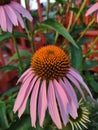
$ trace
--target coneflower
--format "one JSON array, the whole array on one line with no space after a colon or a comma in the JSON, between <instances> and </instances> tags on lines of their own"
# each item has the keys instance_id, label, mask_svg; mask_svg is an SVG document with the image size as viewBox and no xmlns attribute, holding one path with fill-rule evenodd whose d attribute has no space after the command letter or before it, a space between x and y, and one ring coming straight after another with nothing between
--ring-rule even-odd
<instances>
[{"instance_id":1,"label":"coneflower","mask_svg":"<svg viewBox=\"0 0 98 130\"><path fill-rule=\"evenodd\" d=\"M13 24L14 26L18 26L18 24L19 22L22 27L23 29L24 27L24 23L22 17L22 16L27 18L28 20L32 21L32 17L29 12L18 3L13 1L14 0L0 0L0 25L2 30L5 31L12 32Z\"/></svg>"},{"instance_id":2,"label":"coneflower","mask_svg":"<svg viewBox=\"0 0 98 130\"><path fill-rule=\"evenodd\" d=\"M72 129L73 130L77 129L78 130L78 129L81 130L82 130L83 127L87 129L87 125L86 127L87 123L91 122L90 121L89 116L89 112L87 108L84 104L82 100L82 98L79 102L78 115L79 116L75 119L74 119L70 117L69 120L70 125L71 123Z\"/></svg>"},{"instance_id":3,"label":"coneflower","mask_svg":"<svg viewBox=\"0 0 98 130\"><path fill-rule=\"evenodd\" d=\"M83 98L85 98L82 89L80 88L80 84L84 87L91 97L92 97L92 95L89 89L78 72L73 68L71 67L70 63L70 59L67 54L63 50L56 46L48 45L50 46L43 47L37 51L36 52L33 56L31 61L31 65L29 69L25 71L21 77L19 78L18 83L22 81L22 84L19 92L15 102L13 111L15 112L18 111L18 116L21 117L21 116L25 110L27 101L30 94L31 92L30 107L30 113L32 125L34 127L36 127L36 122L37 114L35 113L39 112L38 113L39 122L40 126L43 126L46 110L48 109L50 115L52 119L56 126L60 129L62 129L62 121L65 126L69 120L69 115L74 119L78 118L78 113L77 111L79 107L78 100L75 92L72 86L73 83L75 86L79 91Z\"/></svg>"}]
</instances>

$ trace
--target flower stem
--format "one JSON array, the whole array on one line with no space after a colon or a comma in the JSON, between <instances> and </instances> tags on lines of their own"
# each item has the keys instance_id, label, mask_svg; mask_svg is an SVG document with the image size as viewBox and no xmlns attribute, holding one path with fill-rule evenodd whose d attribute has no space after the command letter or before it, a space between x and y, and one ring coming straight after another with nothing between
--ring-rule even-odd
<instances>
[{"instance_id":1,"label":"flower stem","mask_svg":"<svg viewBox=\"0 0 98 130\"><path fill-rule=\"evenodd\" d=\"M25 24L25 28L28 38L28 39L30 43L32 52L34 55L35 50L34 41L34 37L32 33L32 30L29 31L26 25ZM24 21L24 23L25 23L25 22Z\"/></svg>"},{"instance_id":2,"label":"flower stem","mask_svg":"<svg viewBox=\"0 0 98 130\"><path fill-rule=\"evenodd\" d=\"M46 10L47 20L49 17L49 12L50 4L50 0L47 0L47 5Z\"/></svg>"},{"instance_id":3,"label":"flower stem","mask_svg":"<svg viewBox=\"0 0 98 130\"><path fill-rule=\"evenodd\" d=\"M90 22L82 33L81 35L77 40L77 42L79 42L83 36L84 36L87 31L92 25L95 21L95 18L93 18Z\"/></svg>"},{"instance_id":4,"label":"flower stem","mask_svg":"<svg viewBox=\"0 0 98 130\"><path fill-rule=\"evenodd\" d=\"M86 4L87 0L84 0L80 8L78 13L77 14L73 24L71 30L70 30L71 32L74 27L80 16Z\"/></svg>"},{"instance_id":5,"label":"flower stem","mask_svg":"<svg viewBox=\"0 0 98 130\"><path fill-rule=\"evenodd\" d=\"M12 34L12 37L13 41L16 51L18 58L20 66L20 71L22 72L24 67L23 66L23 65L19 51L16 40L14 36L14 34Z\"/></svg>"},{"instance_id":6,"label":"flower stem","mask_svg":"<svg viewBox=\"0 0 98 130\"><path fill-rule=\"evenodd\" d=\"M86 58L92 54L97 53L98 53L98 50L93 50L94 46L98 40L98 35L93 42L92 41L91 45L84 58Z\"/></svg>"},{"instance_id":7,"label":"flower stem","mask_svg":"<svg viewBox=\"0 0 98 130\"><path fill-rule=\"evenodd\" d=\"M69 31L70 28L72 23L73 15L73 11L71 11L69 22L67 29Z\"/></svg>"}]
</instances>

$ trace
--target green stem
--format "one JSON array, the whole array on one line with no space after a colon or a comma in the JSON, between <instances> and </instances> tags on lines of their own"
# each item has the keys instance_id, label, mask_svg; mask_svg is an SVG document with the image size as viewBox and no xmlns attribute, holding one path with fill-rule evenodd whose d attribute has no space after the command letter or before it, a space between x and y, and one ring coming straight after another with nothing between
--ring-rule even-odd
<instances>
[{"instance_id":1,"label":"green stem","mask_svg":"<svg viewBox=\"0 0 98 130\"><path fill-rule=\"evenodd\" d=\"M67 5L66 14L68 13L70 7L70 3L69 0L67 1Z\"/></svg>"},{"instance_id":2,"label":"green stem","mask_svg":"<svg viewBox=\"0 0 98 130\"><path fill-rule=\"evenodd\" d=\"M98 40L98 35L93 42L92 41L91 45L84 58L86 58L92 54L97 53L98 53L98 50L93 50L94 46Z\"/></svg>"},{"instance_id":3,"label":"green stem","mask_svg":"<svg viewBox=\"0 0 98 130\"><path fill-rule=\"evenodd\" d=\"M50 4L50 0L47 0L47 5L46 10L47 20L49 17L49 12Z\"/></svg>"},{"instance_id":4,"label":"green stem","mask_svg":"<svg viewBox=\"0 0 98 130\"><path fill-rule=\"evenodd\" d=\"M86 58L93 54L98 53L98 50L90 50L92 51L88 51L88 52L84 58Z\"/></svg>"},{"instance_id":5,"label":"green stem","mask_svg":"<svg viewBox=\"0 0 98 130\"><path fill-rule=\"evenodd\" d=\"M16 51L18 58L20 66L20 70L22 71L23 69L23 65L19 51L16 40L14 36L14 34L12 34L12 37L13 41Z\"/></svg>"},{"instance_id":6,"label":"green stem","mask_svg":"<svg viewBox=\"0 0 98 130\"><path fill-rule=\"evenodd\" d=\"M57 40L59 35L57 31L55 37L55 44Z\"/></svg>"},{"instance_id":7,"label":"green stem","mask_svg":"<svg viewBox=\"0 0 98 130\"><path fill-rule=\"evenodd\" d=\"M67 28L68 32L70 28L71 27L73 15L73 11L71 11L71 13L69 23Z\"/></svg>"},{"instance_id":8,"label":"green stem","mask_svg":"<svg viewBox=\"0 0 98 130\"><path fill-rule=\"evenodd\" d=\"M94 46L98 40L98 35L92 43L91 44L90 49L91 51L94 47Z\"/></svg>"},{"instance_id":9,"label":"green stem","mask_svg":"<svg viewBox=\"0 0 98 130\"><path fill-rule=\"evenodd\" d=\"M79 10L78 14L77 14L73 24L71 30L70 30L71 32L74 27L80 16L86 4L87 0L84 0Z\"/></svg>"},{"instance_id":10,"label":"green stem","mask_svg":"<svg viewBox=\"0 0 98 130\"><path fill-rule=\"evenodd\" d=\"M30 43L32 52L34 55L35 50L34 41L34 37L31 30L30 32L26 26L25 24L25 28L28 38L28 39Z\"/></svg>"},{"instance_id":11,"label":"green stem","mask_svg":"<svg viewBox=\"0 0 98 130\"><path fill-rule=\"evenodd\" d=\"M80 36L77 40L76 42L79 42L83 36L84 36L87 31L92 25L95 21L95 18L93 18L89 24L87 26Z\"/></svg>"}]
</instances>

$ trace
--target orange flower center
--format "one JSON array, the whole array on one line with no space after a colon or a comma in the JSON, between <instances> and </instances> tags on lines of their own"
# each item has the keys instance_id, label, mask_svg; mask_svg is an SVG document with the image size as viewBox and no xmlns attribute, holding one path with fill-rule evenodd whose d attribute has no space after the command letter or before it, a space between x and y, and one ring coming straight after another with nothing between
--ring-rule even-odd
<instances>
[{"instance_id":1,"label":"orange flower center","mask_svg":"<svg viewBox=\"0 0 98 130\"><path fill-rule=\"evenodd\" d=\"M66 73L70 67L70 60L66 53L61 49L60 48L55 46L49 45L50 46L43 47L37 51L36 52L33 56L31 62L31 66L33 69L36 75L44 79L50 80L54 79L58 79L64 77Z\"/></svg>"}]
</instances>

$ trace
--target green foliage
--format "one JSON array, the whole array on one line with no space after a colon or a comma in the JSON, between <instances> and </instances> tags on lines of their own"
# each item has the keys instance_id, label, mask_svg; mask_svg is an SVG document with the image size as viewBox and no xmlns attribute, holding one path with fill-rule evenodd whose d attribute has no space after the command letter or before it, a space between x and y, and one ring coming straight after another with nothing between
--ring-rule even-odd
<instances>
[{"instance_id":1,"label":"green foliage","mask_svg":"<svg viewBox=\"0 0 98 130\"><path fill-rule=\"evenodd\" d=\"M93 60L85 60L83 64L83 66L84 70L88 70L98 66L98 62Z\"/></svg>"},{"instance_id":2,"label":"green foliage","mask_svg":"<svg viewBox=\"0 0 98 130\"><path fill-rule=\"evenodd\" d=\"M86 56L83 56L83 51L82 46L85 46L88 41L91 45L91 38L84 35L81 38L81 35L84 30L93 29L98 29L97 24L94 23L88 27L89 26L85 24L84 19L84 17L86 10L90 7L85 5L85 7L83 7L82 12L78 7L75 0L70 1L72 2L73 2L72 7L69 1L63 0L56 0L55 3L47 4L46 11L45 9L43 14L43 12L37 11L33 11L32 9L31 13L33 17L34 23L33 28L30 27L31 23L25 19L24 18L25 27L22 32L14 30L13 31L12 33L6 32L2 32L1 28L0 31L0 44L2 47L4 52L6 49L3 43L12 38L17 51L17 47L18 48L17 39L21 38L21 37L26 39L31 46L32 53L36 51L34 47L36 43L34 41L37 35L38 37L40 32L44 37L46 41L45 45L51 44L54 45L60 45L64 51L67 50L69 54L71 61L71 66L72 66L78 70L82 75L93 95L96 101L98 100L98 74L97 74L91 69L93 68L97 66L98 66L98 61L96 61L89 59L90 60L86 59L89 58L86 51ZM48 110L46 113L43 129L42 127L40 127L38 119L37 120L36 124L36 128L35 128L31 126L30 111L30 104L28 100L27 105L27 106L25 111L21 118L19 119L16 114L13 113L13 107L17 94L19 90L19 86L12 88L1 95L0 100L0 130L57 130L57 129L50 117ZM8 61L7 65L0 67L0 71L4 72L8 72L13 70L17 70L18 72L18 76L19 76L30 66L30 62L32 54L31 53L25 50L20 50L19 53L15 53ZM90 100L88 95L87 97L86 95L87 100L87 104L86 105L90 111L90 118L91 122L89 123L88 124L88 129L93 130L98 130L98 101L97 103ZM63 126L62 130L70 130L72 129L68 122L67 127ZM43 21L38 20L41 16L38 15L42 13ZM77 14L79 16L78 19L75 24L74 21L76 17ZM89 54L95 53L92 47L90 51L92 52ZM29 1L29 0L25 0L26 4L27 6ZM93 4L97 1L93 0L95 1L91 1L91 4ZM81 96L77 94L79 99L80 97ZM70 19L66 19L70 16ZM66 26L66 22L67 20L67 25ZM80 14L78 14L79 12L80 10ZM22 61L22 65L21 67L21 63ZM85 130L84 127L83 130ZM59 15L59 20L58 18ZM16 42L16 47L15 45Z\"/></svg>"},{"instance_id":3,"label":"green foliage","mask_svg":"<svg viewBox=\"0 0 98 130\"><path fill-rule=\"evenodd\" d=\"M2 32L4 33L0 34L0 44L2 44L2 42L3 42L11 38L12 38L12 33L6 32ZM21 32L18 32L17 31L13 32L13 33L16 38L22 37L26 39L27 39L27 35Z\"/></svg>"},{"instance_id":4,"label":"green foliage","mask_svg":"<svg viewBox=\"0 0 98 130\"><path fill-rule=\"evenodd\" d=\"M48 19L39 24L37 28L40 29L38 28L52 29L56 31L58 33L63 36L73 44L71 45L73 45L78 48L78 47L75 42L71 35L69 33L64 26L56 21L57 20L52 19Z\"/></svg>"},{"instance_id":5,"label":"green foliage","mask_svg":"<svg viewBox=\"0 0 98 130\"><path fill-rule=\"evenodd\" d=\"M29 51L22 50L20 52L19 50L20 56L21 58L26 57L26 58L31 59L31 53L27 52ZM16 53L9 59L8 63L10 63L14 61L18 60L18 55Z\"/></svg>"},{"instance_id":6,"label":"green foliage","mask_svg":"<svg viewBox=\"0 0 98 130\"><path fill-rule=\"evenodd\" d=\"M78 71L82 71L83 67L82 69L83 59L82 50L80 46L78 50L76 47L71 46L71 60L72 66L78 70Z\"/></svg>"},{"instance_id":7,"label":"green foliage","mask_svg":"<svg viewBox=\"0 0 98 130\"><path fill-rule=\"evenodd\" d=\"M4 130L8 128L9 128L12 123L13 122L15 122L13 121L17 118L16 117L13 112L12 110L13 108L14 101L16 97L17 93L16 93L19 89L18 85L17 87L15 87L8 91L3 94L0 98L0 130Z\"/></svg>"}]
</instances>

